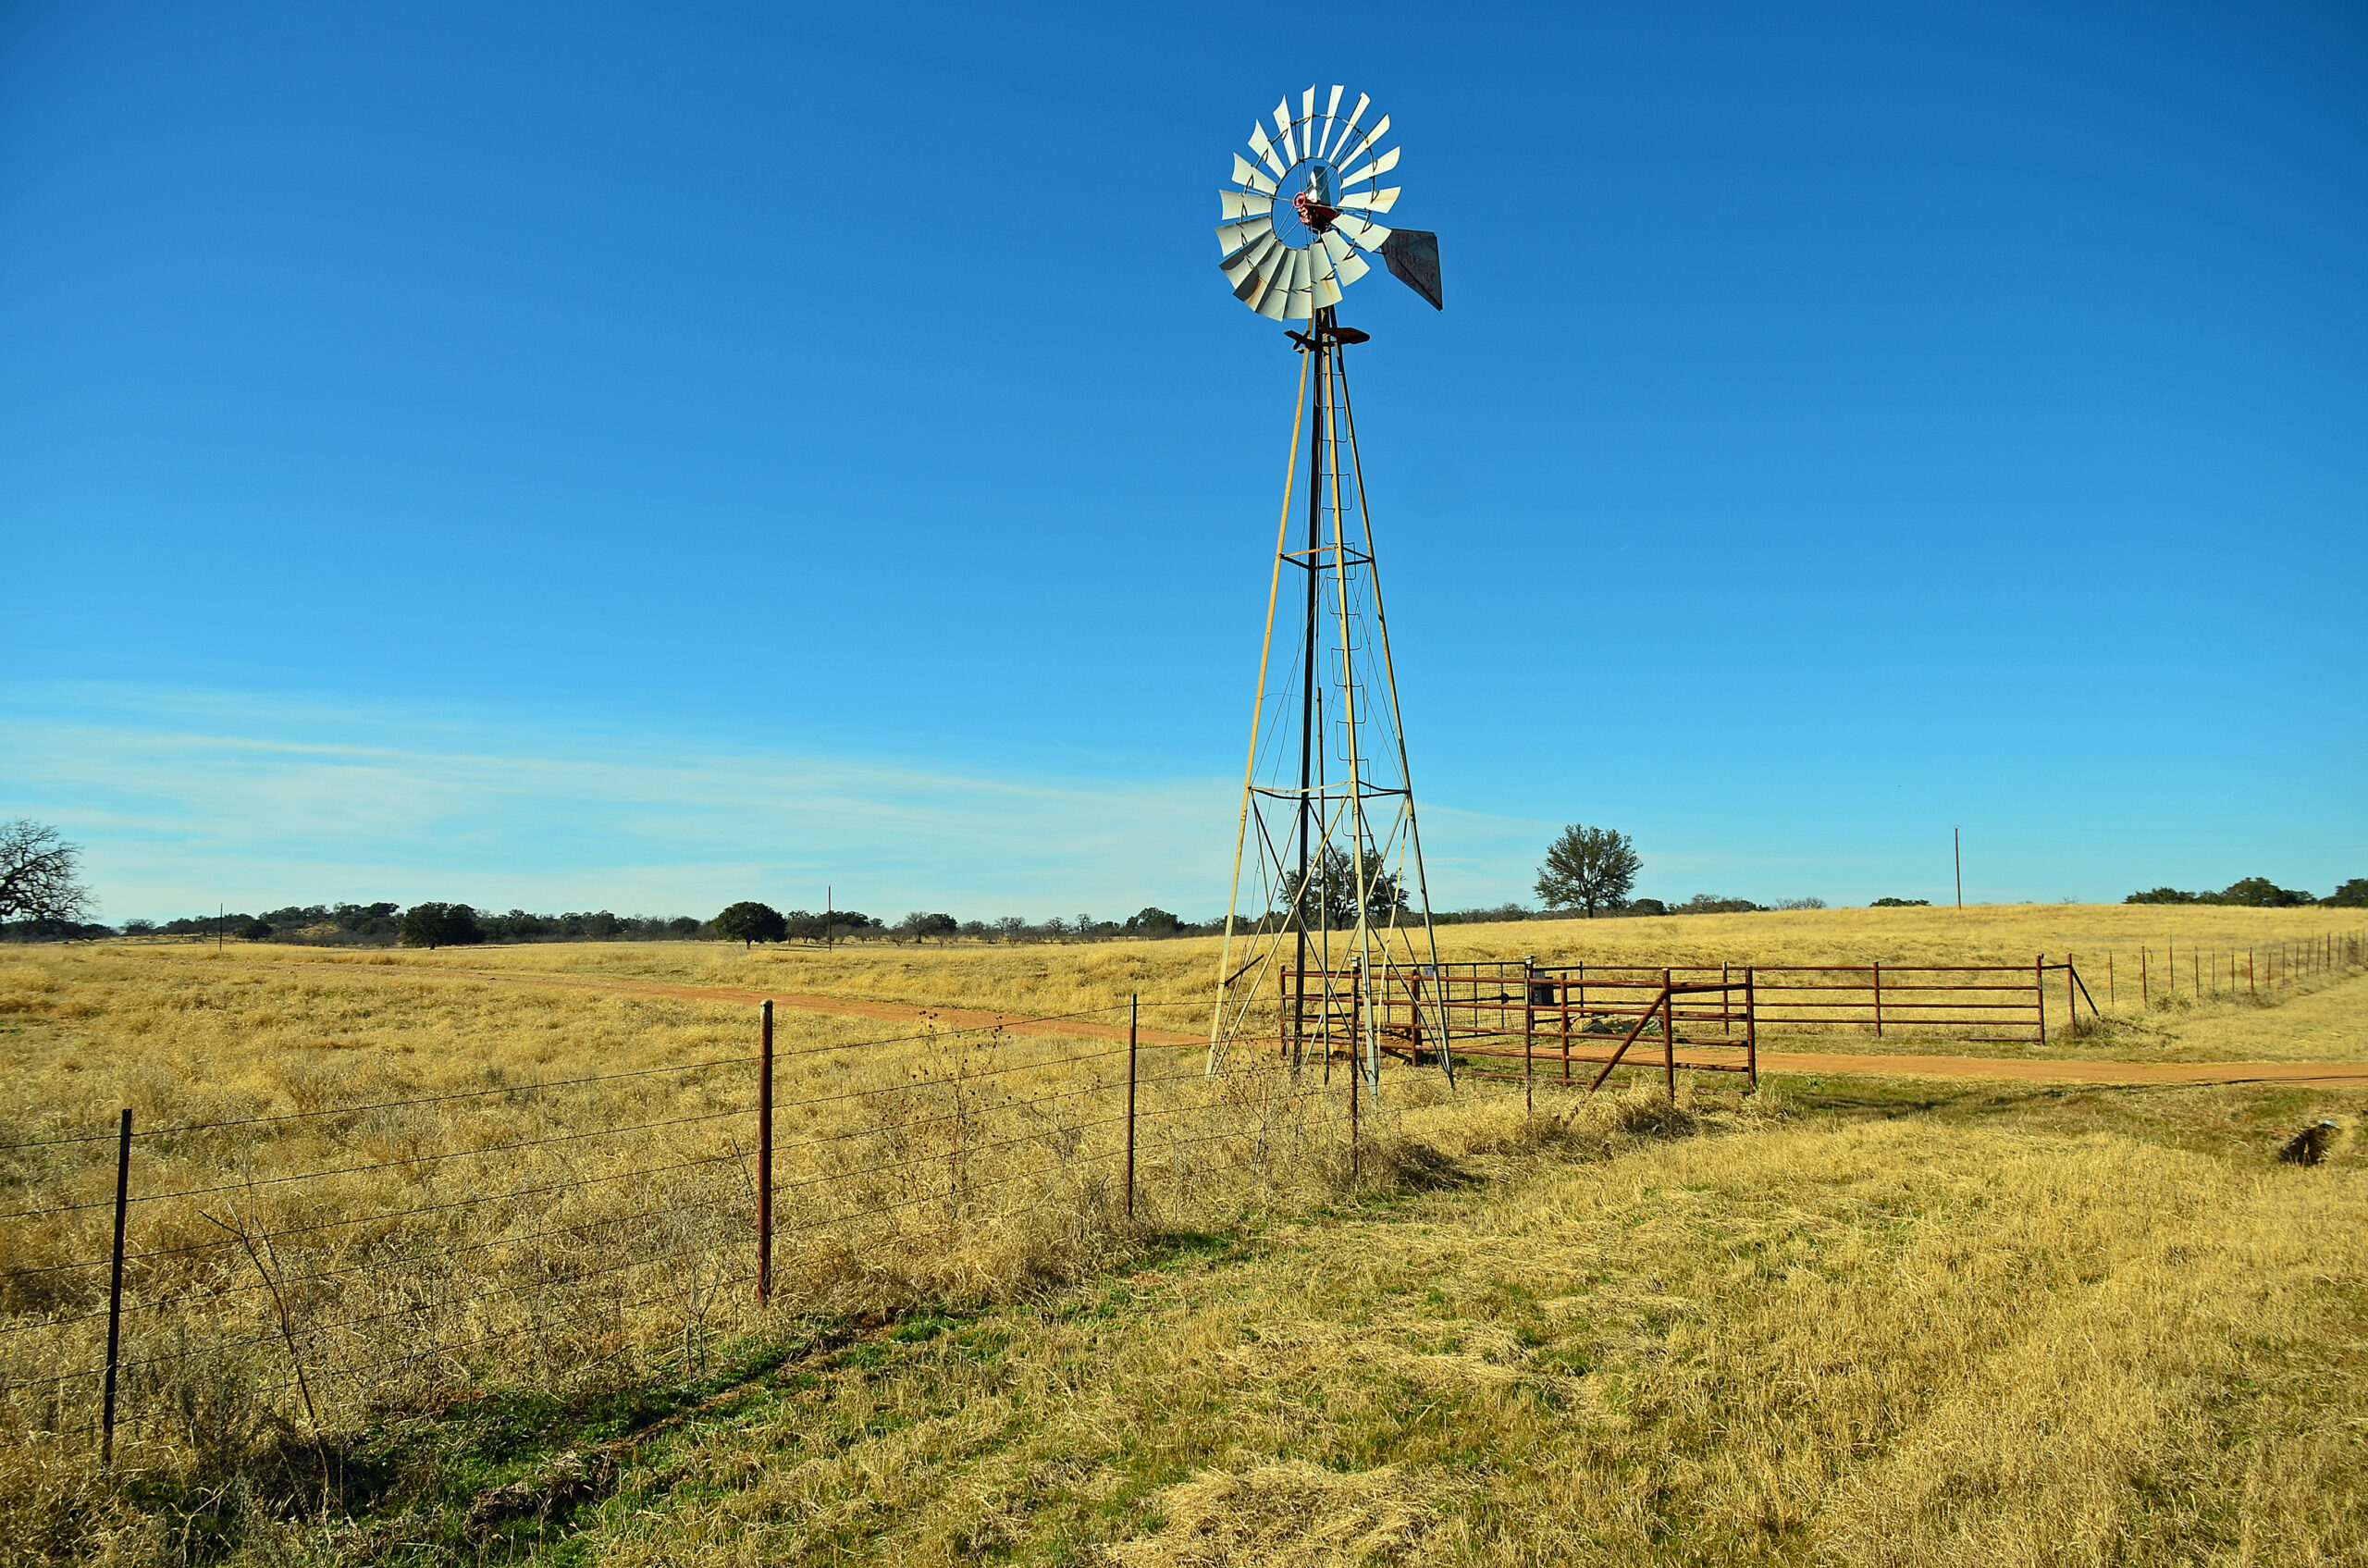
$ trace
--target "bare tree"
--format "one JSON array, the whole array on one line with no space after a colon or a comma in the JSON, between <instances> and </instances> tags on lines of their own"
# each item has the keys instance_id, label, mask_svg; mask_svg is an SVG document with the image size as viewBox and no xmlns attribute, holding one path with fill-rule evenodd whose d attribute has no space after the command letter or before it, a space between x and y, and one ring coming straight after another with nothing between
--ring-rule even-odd
<instances>
[{"instance_id":1,"label":"bare tree","mask_svg":"<svg viewBox=\"0 0 2368 1568\"><path fill-rule=\"evenodd\" d=\"M0 827L0 920L42 920L70 923L80 922L92 909L92 895L78 879L80 847L63 841L55 828L20 819Z\"/></svg>"}]
</instances>

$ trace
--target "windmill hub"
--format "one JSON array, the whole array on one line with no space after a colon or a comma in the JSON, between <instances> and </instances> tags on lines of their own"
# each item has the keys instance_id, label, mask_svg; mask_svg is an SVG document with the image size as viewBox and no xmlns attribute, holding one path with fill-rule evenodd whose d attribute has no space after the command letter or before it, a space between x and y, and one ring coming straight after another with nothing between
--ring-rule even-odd
<instances>
[{"instance_id":1,"label":"windmill hub","mask_svg":"<svg viewBox=\"0 0 2368 1568\"><path fill-rule=\"evenodd\" d=\"M1290 204L1301 222L1313 234L1319 235L1328 231L1339 215L1334 201L1332 178L1334 171L1320 161L1304 165L1306 171L1304 185L1290 199Z\"/></svg>"}]
</instances>

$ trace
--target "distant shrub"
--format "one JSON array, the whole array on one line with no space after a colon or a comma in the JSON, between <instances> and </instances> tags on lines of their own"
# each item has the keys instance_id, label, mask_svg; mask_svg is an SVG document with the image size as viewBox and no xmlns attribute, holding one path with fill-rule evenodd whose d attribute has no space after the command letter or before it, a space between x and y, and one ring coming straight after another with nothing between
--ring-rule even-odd
<instances>
[{"instance_id":1,"label":"distant shrub","mask_svg":"<svg viewBox=\"0 0 2368 1568\"><path fill-rule=\"evenodd\" d=\"M1508 902L1498 906L1475 907L1455 910L1435 911L1432 918L1435 924L1489 923L1516 922L1536 918L1534 912L1515 903ZM1560 912L1566 914L1578 913L1572 910Z\"/></svg>"},{"instance_id":2,"label":"distant shrub","mask_svg":"<svg viewBox=\"0 0 2368 1568\"><path fill-rule=\"evenodd\" d=\"M1684 903L1671 907L1669 912L1678 914L1708 914L1740 912L1761 912L1762 907L1747 899L1725 897L1708 894L1697 894Z\"/></svg>"},{"instance_id":3,"label":"distant shrub","mask_svg":"<svg viewBox=\"0 0 2368 1568\"><path fill-rule=\"evenodd\" d=\"M1868 907L1930 907L1930 901L1925 899L1906 899L1887 896L1872 900Z\"/></svg>"}]
</instances>

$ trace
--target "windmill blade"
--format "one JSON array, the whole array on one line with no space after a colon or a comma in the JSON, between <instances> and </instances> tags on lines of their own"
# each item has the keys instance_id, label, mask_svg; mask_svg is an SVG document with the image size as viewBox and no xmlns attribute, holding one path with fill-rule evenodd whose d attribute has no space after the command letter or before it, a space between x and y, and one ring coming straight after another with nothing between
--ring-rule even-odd
<instances>
[{"instance_id":1,"label":"windmill blade","mask_svg":"<svg viewBox=\"0 0 2368 1568\"><path fill-rule=\"evenodd\" d=\"M1327 252L1314 259L1310 302L1311 311L1337 305L1343 296Z\"/></svg>"},{"instance_id":2,"label":"windmill blade","mask_svg":"<svg viewBox=\"0 0 2368 1568\"><path fill-rule=\"evenodd\" d=\"M1313 155L1314 142L1314 102L1316 88L1313 84L1304 91L1300 119L1302 128L1300 134L1301 154L1302 157Z\"/></svg>"},{"instance_id":3,"label":"windmill blade","mask_svg":"<svg viewBox=\"0 0 2368 1568\"><path fill-rule=\"evenodd\" d=\"M1280 319L1283 302L1289 292L1292 261L1296 253L1278 241L1276 249L1266 260L1260 269L1265 279L1264 286L1248 297L1248 302L1262 314L1270 314L1271 319Z\"/></svg>"},{"instance_id":4,"label":"windmill blade","mask_svg":"<svg viewBox=\"0 0 2368 1568\"><path fill-rule=\"evenodd\" d=\"M1359 280L1370 270L1369 265L1348 241L1337 233L1328 231L1320 237L1325 252L1332 263L1333 272L1338 285L1344 288Z\"/></svg>"},{"instance_id":5,"label":"windmill blade","mask_svg":"<svg viewBox=\"0 0 2368 1568\"><path fill-rule=\"evenodd\" d=\"M1307 250L1294 251L1289 296L1285 307L1287 316L1295 319L1312 319L1314 309L1311 300L1314 269L1313 258Z\"/></svg>"},{"instance_id":6,"label":"windmill blade","mask_svg":"<svg viewBox=\"0 0 2368 1568\"><path fill-rule=\"evenodd\" d=\"M1403 188L1392 187L1373 193L1340 197L1337 204L1340 209L1362 209L1376 212L1387 212L1395 203Z\"/></svg>"},{"instance_id":7,"label":"windmill blade","mask_svg":"<svg viewBox=\"0 0 2368 1568\"><path fill-rule=\"evenodd\" d=\"M1287 253L1278 241L1269 238L1257 242L1235 258L1221 265L1237 297L1254 307L1265 289L1270 286Z\"/></svg>"},{"instance_id":8,"label":"windmill blade","mask_svg":"<svg viewBox=\"0 0 2368 1568\"><path fill-rule=\"evenodd\" d=\"M1236 295L1251 302L1274 276L1274 262L1285 250L1279 240L1270 234L1260 238L1219 264Z\"/></svg>"},{"instance_id":9,"label":"windmill blade","mask_svg":"<svg viewBox=\"0 0 2368 1568\"><path fill-rule=\"evenodd\" d=\"M1344 166L1362 156L1387 135L1390 123L1390 117L1385 115L1368 130L1354 141L1353 145L1344 142L1334 161Z\"/></svg>"},{"instance_id":10,"label":"windmill blade","mask_svg":"<svg viewBox=\"0 0 2368 1568\"><path fill-rule=\"evenodd\" d=\"M1272 194L1220 189L1221 216L1227 220L1245 217L1260 213L1271 213Z\"/></svg>"},{"instance_id":11,"label":"windmill blade","mask_svg":"<svg viewBox=\"0 0 2368 1568\"><path fill-rule=\"evenodd\" d=\"M1396 167L1402 149L1393 148L1380 155L1377 159L1352 174L1345 177L1341 182L1345 185L1361 183L1375 179Z\"/></svg>"},{"instance_id":12,"label":"windmill blade","mask_svg":"<svg viewBox=\"0 0 2368 1568\"><path fill-rule=\"evenodd\" d=\"M1220 241L1221 254L1229 255L1261 235L1273 232L1271 213L1257 213L1244 218L1216 226L1215 231Z\"/></svg>"},{"instance_id":13,"label":"windmill blade","mask_svg":"<svg viewBox=\"0 0 2368 1568\"><path fill-rule=\"evenodd\" d=\"M1278 262L1276 280L1256 305L1259 313L1276 320L1293 319L1307 314L1301 304L1307 283L1307 260L1305 251L1291 250Z\"/></svg>"},{"instance_id":14,"label":"windmill blade","mask_svg":"<svg viewBox=\"0 0 2368 1568\"><path fill-rule=\"evenodd\" d=\"M1264 289L1249 301L1257 313L1273 320L1284 320L1290 293L1290 279L1299 253L1286 249L1276 260L1272 272Z\"/></svg>"},{"instance_id":15,"label":"windmill blade","mask_svg":"<svg viewBox=\"0 0 2368 1568\"><path fill-rule=\"evenodd\" d=\"M1342 213L1335 218L1333 228L1360 248L1368 251L1378 251L1386 244L1393 231L1385 226Z\"/></svg>"},{"instance_id":16,"label":"windmill blade","mask_svg":"<svg viewBox=\"0 0 2368 1568\"><path fill-rule=\"evenodd\" d=\"M1277 187L1252 165L1237 154L1234 157L1233 179L1238 183L1270 199L1276 193Z\"/></svg>"},{"instance_id":17,"label":"windmill blade","mask_svg":"<svg viewBox=\"0 0 2368 1568\"><path fill-rule=\"evenodd\" d=\"M1337 142L1325 155L1338 162L1337 153L1346 149L1355 136L1357 124L1370 105L1370 95L1361 94L1345 126L1341 130Z\"/></svg>"},{"instance_id":18,"label":"windmill blade","mask_svg":"<svg viewBox=\"0 0 2368 1568\"><path fill-rule=\"evenodd\" d=\"M1287 166L1276 158L1274 145L1268 141L1263 125L1253 122L1253 128L1249 139L1249 145L1259 154L1261 159L1278 179L1287 174Z\"/></svg>"},{"instance_id":19,"label":"windmill blade","mask_svg":"<svg viewBox=\"0 0 2368 1568\"><path fill-rule=\"evenodd\" d=\"M1287 163L1296 163L1299 155L1292 144L1291 124L1287 99L1279 102L1274 114L1279 140Z\"/></svg>"},{"instance_id":20,"label":"windmill blade","mask_svg":"<svg viewBox=\"0 0 2368 1568\"><path fill-rule=\"evenodd\" d=\"M1380 253L1391 273L1438 309L1444 309L1437 235L1428 231L1396 229L1383 243Z\"/></svg>"}]
</instances>

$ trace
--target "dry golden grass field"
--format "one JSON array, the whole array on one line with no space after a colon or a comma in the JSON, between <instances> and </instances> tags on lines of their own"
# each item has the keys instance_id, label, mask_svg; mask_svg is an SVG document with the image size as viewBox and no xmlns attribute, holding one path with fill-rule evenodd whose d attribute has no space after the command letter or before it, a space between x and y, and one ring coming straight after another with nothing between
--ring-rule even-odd
<instances>
[{"instance_id":1,"label":"dry golden grass field","mask_svg":"<svg viewBox=\"0 0 2368 1568\"><path fill-rule=\"evenodd\" d=\"M237 945L25 949L0 956L0 1562L2368 1562L2368 1092L2358 1085L2085 1086L1829 1076L1597 1097L1400 1073L1361 1113L1352 1174L1343 1090L1251 1065L1205 1080L1191 1051L1144 1052L1137 1218L1118 1180L1126 1058L1110 1032L1134 992L1161 1031L1200 1031L1215 945L742 950L666 943L368 954ZM2332 910L2036 907L1784 914L1448 928L1442 956L1643 962L2028 962L2035 953L2245 952L2348 929ZM2368 974L2299 973L2256 996L2121 998L2100 1027L2044 1049L2073 1060L2368 1061ZM102 1364L117 1106L136 1117L122 1406L115 1475L97 1474L93 1365ZM773 1303L752 1300L753 1014L738 994L808 998L780 1016ZM1084 1015L1043 1029L960 1031L904 1008ZM2323 1117L2339 1127L2322 1165L2280 1165L2279 1143Z\"/></svg>"}]
</instances>

